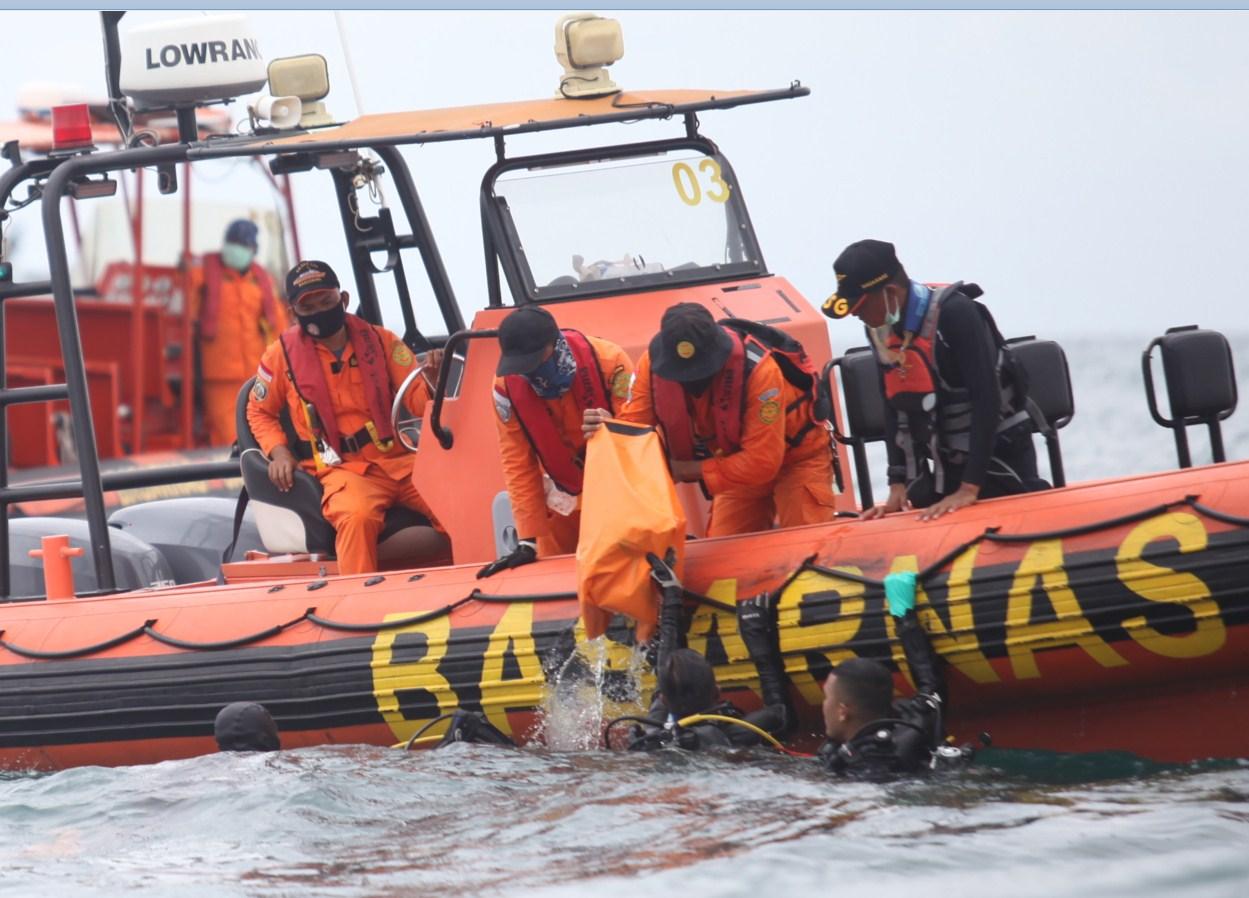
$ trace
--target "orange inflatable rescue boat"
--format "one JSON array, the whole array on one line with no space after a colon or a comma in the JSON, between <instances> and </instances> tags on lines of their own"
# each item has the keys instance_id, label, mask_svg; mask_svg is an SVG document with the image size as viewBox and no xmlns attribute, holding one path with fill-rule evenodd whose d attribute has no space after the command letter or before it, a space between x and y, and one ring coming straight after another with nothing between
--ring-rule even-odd
<instances>
[{"instance_id":1,"label":"orange inflatable rescue boat","mask_svg":"<svg viewBox=\"0 0 1249 898\"><path fill-rule=\"evenodd\" d=\"M284 748L350 741L392 745L456 708L477 710L520 741L532 737L543 696L583 640L576 557L552 557L478 581L477 567L503 553L514 535L499 462L491 390L499 353L494 328L514 306L540 302L565 326L612 340L637 359L673 302L700 302L716 315L767 322L797 337L832 380L840 517L831 523L704 539L705 501L685 485L679 489L688 531L682 578L691 614L686 639L712 662L727 697L746 708L758 703L754 668L736 631L735 602L769 591L778 596L780 647L803 731L817 737L821 681L832 665L853 655L887 660L905 691L908 672L885 605L882 581L892 571L918 572L918 614L949 671L949 730L961 740L988 730L998 745L1078 751L1118 748L1161 760L1249 756L1249 462L1232 462L1096 482L978 503L931 523L909 512L861 522L855 512L872 501L864 445L879 437L880 396L871 353L851 351L834 360L824 320L792 284L767 269L733 166L702 130L702 118L729 108L804 97L809 91L796 83L775 91L641 91L367 116L325 127L317 119L227 139L201 139L191 123L176 142L92 153L75 151L25 158L14 149L0 181L0 211L28 183L41 182L50 282L23 281L19 271L0 284L0 299L51 292L58 326L81 479L53 484L0 484L0 562L0 767L37 769L150 762L213 751L213 717L230 701L260 701L277 719ZM361 316L381 323L380 284L390 282L402 320L390 323L413 349L445 348L434 400L421 421L394 420L399 437L415 447L413 479L451 538L453 564L421 570L404 567L402 520L384 530L380 574L337 576L314 482L282 496L266 486L265 463L240 416L240 458L231 462L253 499L238 523L232 500L196 497L136 504L107 515L105 491L222 476L194 465L140 472L100 473L66 255L61 198L122 170L255 156L277 174L328 181L341 210ZM468 139L492 140L498 158L483 175L480 203L488 302L466 327L401 147ZM1211 331L1179 330L1160 339L1171 410L1178 441L1189 423L1217 424L1235 405L1234 381L1208 368L1221 338ZM1056 431L1073 413L1060 347L1032 338L1017 344L1043 410L1053 479L1064 480ZM671 136L525 155L527 134L589 128L618 140L642 119L671 123ZM86 522L9 517L16 503L83 497ZM636 640L634 621L620 614L601 621L619 662ZM439 316L418 320L408 282L419 278L436 301ZM49 399L51 386L0 388L3 406ZM104 14L111 72L121 65L116 14ZM369 205L384 169L394 207ZM270 92L291 91L273 69ZM220 564L221 552L236 539L235 560ZM57 579L69 565L76 595ZM41 541L68 531L68 545Z\"/></svg>"}]
</instances>

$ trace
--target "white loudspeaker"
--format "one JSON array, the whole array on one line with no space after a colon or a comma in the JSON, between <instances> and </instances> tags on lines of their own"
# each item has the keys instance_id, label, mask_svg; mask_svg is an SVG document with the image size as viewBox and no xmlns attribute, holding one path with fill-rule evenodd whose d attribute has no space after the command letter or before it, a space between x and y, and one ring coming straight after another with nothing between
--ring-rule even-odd
<instances>
[{"instance_id":1,"label":"white loudspeaker","mask_svg":"<svg viewBox=\"0 0 1249 898\"><path fill-rule=\"evenodd\" d=\"M279 129L296 127L300 122L302 111L302 103L298 97L290 96L277 97L271 96L264 96L255 104L254 111L258 118L266 120Z\"/></svg>"}]
</instances>

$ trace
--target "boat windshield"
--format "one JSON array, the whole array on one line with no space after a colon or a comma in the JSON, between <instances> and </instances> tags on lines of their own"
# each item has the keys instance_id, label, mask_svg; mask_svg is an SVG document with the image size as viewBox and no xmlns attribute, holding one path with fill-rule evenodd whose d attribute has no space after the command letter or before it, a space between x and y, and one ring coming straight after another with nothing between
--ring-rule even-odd
<instances>
[{"instance_id":1,"label":"boat windshield","mask_svg":"<svg viewBox=\"0 0 1249 898\"><path fill-rule=\"evenodd\" d=\"M510 251L530 299L550 299L615 292L649 286L686 283L763 273L763 264L731 171L723 158L698 149L682 148L631 156L552 165L549 159L538 165L504 170L493 182L494 206L502 222L503 251Z\"/></svg>"}]
</instances>

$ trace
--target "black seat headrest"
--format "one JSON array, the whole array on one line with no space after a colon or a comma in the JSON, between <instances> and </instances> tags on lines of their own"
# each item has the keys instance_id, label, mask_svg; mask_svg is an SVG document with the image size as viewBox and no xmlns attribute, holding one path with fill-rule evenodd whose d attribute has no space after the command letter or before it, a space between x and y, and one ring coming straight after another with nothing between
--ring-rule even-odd
<instances>
[{"instance_id":1,"label":"black seat headrest","mask_svg":"<svg viewBox=\"0 0 1249 898\"><path fill-rule=\"evenodd\" d=\"M847 351L836 363L841 371L841 384L845 398L845 413L849 436L869 442L885 439L885 401L879 368L875 353L870 347L857 347Z\"/></svg>"},{"instance_id":2,"label":"black seat headrest","mask_svg":"<svg viewBox=\"0 0 1249 898\"><path fill-rule=\"evenodd\" d=\"M1056 429L1064 427L1074 416L1074 400L1068 363L1063 349L1057 342L1050 340L1041 340L1034 337L1025 337L1008 341L1009 350L1027 375L1027 395L1039 408L1046 421Z\"/></svg>"},{"instance_id":3,"label":"black seat headrest","mask_svg":"<svg viewBox=\"0 0 1249 898\"><path fill-rule=\"evenodd\" d=\"M1171 328L1158 340L1172 417L1195 422L1216 418L1225 419L1236 407L1238 399L1233 359L1227 339L1219 332L1191 327Z\"/></svg>"}]
</instances>

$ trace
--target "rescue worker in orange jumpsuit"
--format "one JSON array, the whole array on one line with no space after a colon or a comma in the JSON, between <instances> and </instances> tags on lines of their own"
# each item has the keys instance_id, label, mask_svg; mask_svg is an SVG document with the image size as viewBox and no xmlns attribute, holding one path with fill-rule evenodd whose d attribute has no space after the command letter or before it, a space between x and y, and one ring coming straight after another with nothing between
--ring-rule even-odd
<instances>
[{"instance_id":1,"label":"rescue worker in orange jumpsuit","mask_svg":"<svg viewBox=\"0 0 1249 898\"><path fill-rule=\"evenodd\" d=\"M235 441L235 406L240 385L249 378L269 342L289 324L287 316L275 293L273 281L267 271L256 262L258 228L252 221L239 219L227 226L221 252L205 254L202 265L191 270L189 289L192 311L198 326L202 395L205 427L210 446L227 446Z\"/></svg>"},{"instance_id":2,"label":"rescue worker in orange jumpsuit","mask_svg":"<svg viewBox=\"0 0 1249 898\"><path fill-rule=\"evenodd\" d=\"M668 443L674 479L679 482L700 481L713 500L706 534L716 536L770 529L775 518L782 527L831 521L835 515L832 451L825 427L812 421L811 398L787 381L773 354L759 343L715 322L708 310L695 303L680 303L665 311L660 330L638 362L628 403L619 417L631 423L663 426ZM586 411L583 430L591 433L607 416L605 409Z\"/></svg>"},{"instance_id":3,"label":"rescue worker in orange jumpsuit","mask_svg":"<svg viewBox=\"0 0 1249 898\"><path fill-rule=\"evenodd\" d=\"M437 528L434 516L411 482L413 459L391 432L390 411L397 388L418 363L410 349L393 332L345 312L348 299L331 267L320 261L301 261L287 274L286 291L296 322L264 351L247 407L247 420L262 450L270 457L269 478L283 491L291 490L296 466L316 476L323 488L322 514L335 529L338 573L353 574L378 570L377 541L386 510L399 503L424 515ZM418 539L414 564L445 557L448 547L444 534L431 528ZM415 415L421 415L429 398L428 383L419 378L406 403ZM286 407L300 443L289 447L279 417ZM440 352L432 351L426 361L431 367L440 364Z\"/></svg>"},{"instance_id":4,"label":"rescue worker in orange jumpsuit","mask_svg":"<svg viewBox=\"0 0 1249 898\"><path fill-rule=\"evenodd\" d=\"M503 470L517 531L521 538L515 551L480 570L480 577L545 556L575 552L578 538L585 440L581 427L585 410L592 408L622 409L627 396L633 363L618 345L571 329L561 330L547 309L527 305L509 314L498 327L501 352L493 393Z\"/></svg>"}]
</instances>

